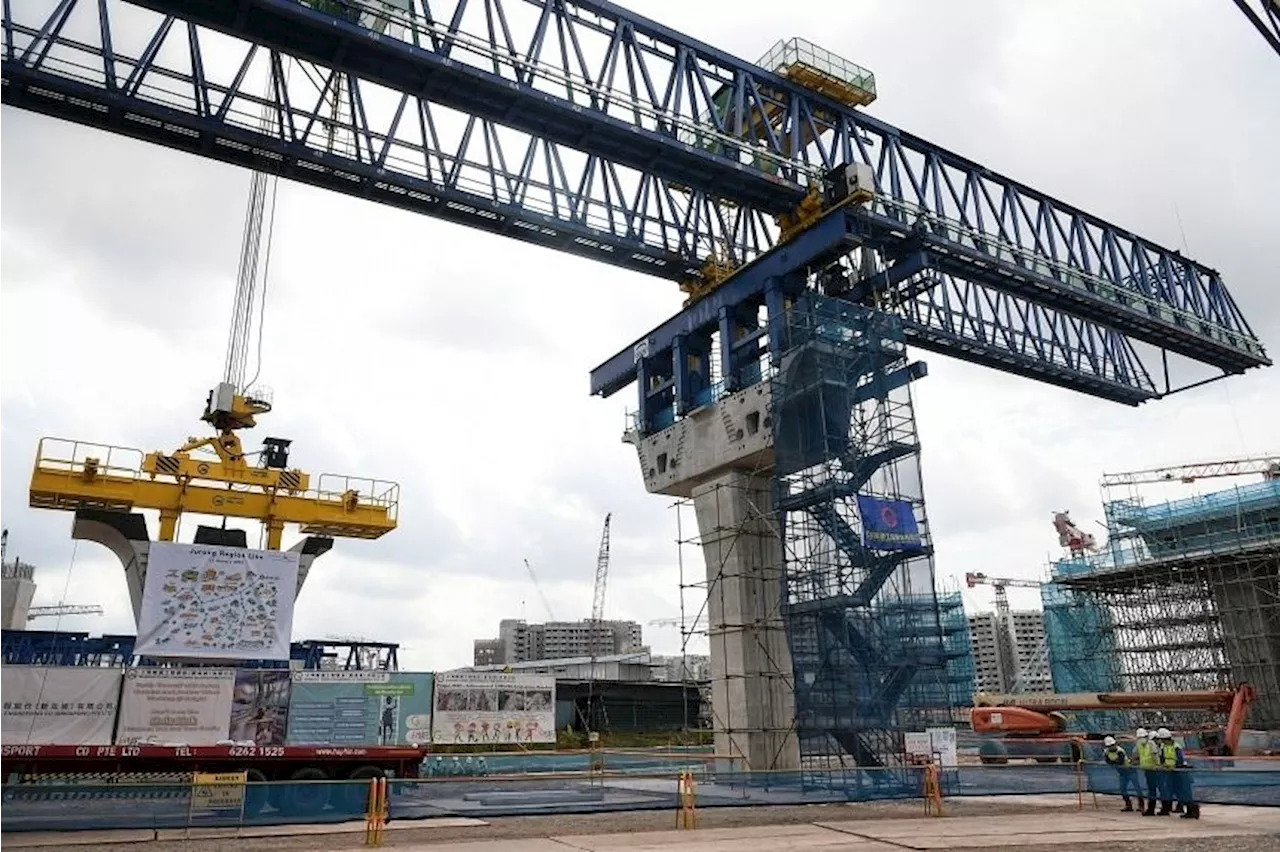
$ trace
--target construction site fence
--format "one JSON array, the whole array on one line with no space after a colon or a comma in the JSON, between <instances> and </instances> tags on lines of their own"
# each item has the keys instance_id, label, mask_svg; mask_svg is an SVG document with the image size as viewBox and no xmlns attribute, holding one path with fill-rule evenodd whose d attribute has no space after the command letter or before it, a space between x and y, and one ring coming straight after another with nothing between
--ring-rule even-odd
<instances>
[{"instance_id":1,"label":"construction site fence","mask_svg":"<svg viewBox=\"0 0 1280 852\"><path fill-rule=\"evenodd\" d=\"M695 808L923 800L929 766L807 769L796 772L741 772L717 770L715 761L690 760L687 765L666 767L662 772L556 772L478 777L433 777L388 780L389 821L448 816L489 817L673 809L692 803ZM185 784L63 783L49 778L3 786L4 832L124 829L177 829L319 823L352 823L364 820L369 810L370 780L254 783L205 788ZM1106 764L1086 761L1081 763L976 765L942 768L936 777L943 799L970 796L1045 794L1074 794L1082 806L1120 793L1120 772ZM1280 807L1280 759L1204 760L1178 773L1190 783L1197 803ZM1146 795L1141 770L1134 769L1137 794Z\"/></svg>"}]
</instances>

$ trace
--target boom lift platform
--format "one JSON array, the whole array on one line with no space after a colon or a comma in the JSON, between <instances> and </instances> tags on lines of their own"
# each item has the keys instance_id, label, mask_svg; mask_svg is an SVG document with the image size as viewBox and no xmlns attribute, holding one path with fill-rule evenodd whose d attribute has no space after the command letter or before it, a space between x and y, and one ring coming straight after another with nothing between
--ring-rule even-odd
<instances>
[{"instance_id":1,"label":"boom lift platform","mask_svg":"<svg viewBox=\"0 0 1280 852\"><path fill-rule=\"evenodd\" d=\"M983 749L982 762L1004 762L1001 758L1025 756L1043 760L1046 756L1032 748L1018 748L1017 739L1028 740L1026 746L1034 746L1039 742L1061 741L1096 736L1082 732L1069 732L1064 711L1105 711L1110 710L1168 712L1197 711L1227 715L1225 726L1207 728L1202 734L1205 750L1214 753L1236 754L1250 705L1257 695L1249 684L1242 684L1236 690L1164 692L977 694L969 717L974 733L1000 735L1008 749L1006 754L997 757L996 749Z\"/></svg>"}]
</instances>

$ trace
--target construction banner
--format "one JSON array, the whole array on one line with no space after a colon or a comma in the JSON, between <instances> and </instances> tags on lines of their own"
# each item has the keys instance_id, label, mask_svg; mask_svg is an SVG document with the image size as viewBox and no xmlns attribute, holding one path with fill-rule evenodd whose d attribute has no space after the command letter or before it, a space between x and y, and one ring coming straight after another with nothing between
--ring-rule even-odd
<instances>
[{"instance_id":1,"label":"construction banner","mask_svg":"<svg viewBox=\"0 0 1280 852\"><path fill-rule=\"evenodd\" d=\"M294 671L292 677L286 743L290 745L357 745L361 746L424 745L431 739L432 674L360 670L345 671Z\"/></svg>"},{"instance_id":2,"label":"construction banner","mask_svg":"<svg viewBox=\"0 0 1280 852\"><path fill-rule=\"evenodd\" d=\"M139 656L226 660L288 660L299 565L298 553L163 542L153 542L150 547L135 650Z\"/></svg>"},{"instance_id":3,"label":"construction banner","mask_svg":"<svg viewBox=\"0 0 1280 852\"><path fill-rule=\"evenodd\" d=\"M111 745L122 674L119 669L6 665L0 670L3 707L2 737L4 745Z\"/></svg>"},{"instance_id":4,"label":"construction banner","mask_svg":"<svg viewBox=\"0 0 1280 852\"><path fill-rule=\"evenodd\" d=\"M516 673L482 672L451 672L436 674L435 707L432 723L432 741L437 744L476 743L552 743L556 741L555 718L555 678L551 676Z\"/></svg>"},{"instance_id":5,"label":"construction banner","mask_svg":"<svg viewBox=\"0 0 1280 852\"><path fill-rule=\"evenodd\" d=\"M116 743L122 745L154 744L159 745L215 745L228 739L237 674L234 669L174 668L138 668L126 670Z\"/></svg>"},{"instance_id":6,"label":"construction banner","mask_svg":"<svg viewBox=\"0 0 1280 852\"><path fill-rule=\"evenodd\" d=\"M861 517L863 545L872 550L918 550L923 546L912 504L906 500L885 499L859 494L857 498L858 510Z\"/></svg>"}]
</instances>

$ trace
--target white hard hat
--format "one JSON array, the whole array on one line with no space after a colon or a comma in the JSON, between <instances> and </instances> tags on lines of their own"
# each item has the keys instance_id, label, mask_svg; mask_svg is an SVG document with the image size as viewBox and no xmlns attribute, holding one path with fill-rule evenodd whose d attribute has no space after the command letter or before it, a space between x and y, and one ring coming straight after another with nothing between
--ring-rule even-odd
<instances>
[{"instance_id":1,"label":"white hard hat","mask_svg":"<svg viewBox=\"0 0 1280 852\"><path fill-rule=\"evenodd\" d=\"M1136 738L1141 739L1145 739L1149 737L1149 733L1146 728L1139 727L1136 732Z\"/></svg>"},{"instance_id":2,"label":"white hard hat","mask_svg":"<svg viewBox=\"0 0 1280 852\"><path fill-rule=\"evenodd\" d=\"M1172 735L1170 731L1166 728L1162 727L1157 730L1155 735L1157 739L1170 739Z\"/></svg>"},{"instance_id":3,"label":"white hard hat","mask_svg":"<svg viewBox=\"0 0 1280 852\"><path fill-rule=\"evenodd\" d=\"M1106 736L1103 741L1104 745L1108 747L1116 745L1116 740L1114 736Z\"/></svg>"}]
</instances>

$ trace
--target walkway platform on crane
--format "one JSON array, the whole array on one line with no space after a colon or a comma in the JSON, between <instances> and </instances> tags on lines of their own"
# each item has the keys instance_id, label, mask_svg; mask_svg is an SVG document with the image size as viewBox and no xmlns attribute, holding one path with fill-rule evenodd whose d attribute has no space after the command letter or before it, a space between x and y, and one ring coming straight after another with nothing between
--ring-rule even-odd
<instances>
[{"instance_id":1,"label":"walkway platform on crane","mask_svg":"<svg viewBox=\"0 0 1280 852\"><path fill-rule=\"evenodd\" d=\"M145 471L145 453L136 449L44 437L40 443L30 485L29 499L31 507L63 510L92 509L119 512L147 509L275 521L298 524L303 535L375 539L396 528L397 522L399 487L396 483L338 475L320 474L318 488L296 491L200 480L198 471L193 479Z\"/></svg>"},{"instance_id":2,"label":"walkway platform on crane","mask_svg":"<svg viewBox=\"0 0 1280 852\"><path fill-rule=\"evenodd\" d=\"M877 98L875 78L871 71L855 64L802 38L793 38L776 43L757 64L803 86L848 106L867 106Z\"/></svg>"}]
</instances>

